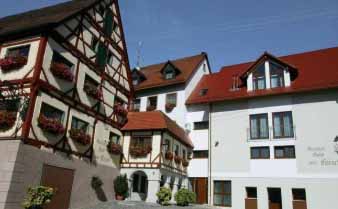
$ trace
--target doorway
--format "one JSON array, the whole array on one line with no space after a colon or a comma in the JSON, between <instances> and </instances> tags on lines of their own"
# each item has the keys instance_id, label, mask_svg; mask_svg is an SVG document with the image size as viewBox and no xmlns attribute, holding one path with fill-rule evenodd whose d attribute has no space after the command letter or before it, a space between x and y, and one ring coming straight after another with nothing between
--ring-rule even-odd
<instances>
[{"instance_id":1,"label":"doorway","mask_svg":"<svg viewBox=\"0 0 338 209\"><path fill-rule=\"evenodd\" d=\"M190 180L191 189L196 195L196 203L199 204L207 204L208 200L207 196L208 188L208 182L207 178L201 177L203 178L192 178L188 179Z\"/></svg>"},{"instance_id":2,"label":"doorway","mask_svg":"<svg viewBox=\"0 0 338 209\"><path fill-rule=\"evenodd\" d=\"M148 189L148 179L146 174L142 171L136 171L132 176L132 200L140 200L145 201L147 197Z\"/></svg>"},{"instance_id":3,"label":"doorway","mask_svg":"<svg viewBox=\"0 0 338 209\"><path fill-rule=\"evenodd\" d=\"M282 202L281 189L279 188L268 188L269 207L269 209L282 209Z\"/></svg>"}]
</instances>

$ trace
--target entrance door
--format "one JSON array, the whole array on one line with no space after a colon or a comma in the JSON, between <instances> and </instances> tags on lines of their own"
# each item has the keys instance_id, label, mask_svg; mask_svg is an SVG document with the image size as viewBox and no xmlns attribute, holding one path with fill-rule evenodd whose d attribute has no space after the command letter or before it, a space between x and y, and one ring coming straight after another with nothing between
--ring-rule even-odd
<instances>
[{"instance_id":1,"label":"entrance door","mask_svg":"<svg viewBox=\"0 0 338 209\"><path fill-rule=\"evenodd\" d=\"M51 187L56 189L56 193L55 193L51 202L44 207L46 209L68 209L69 207L71 193L74 176L74 171L69 169L61 168L53 166L48 165L44 165L43 168L41 183L44 187L45 186Z\"/></svg>"},{"instance_id":2,"label":"entrance door","mask_svg":"<svg viewBox=\"0 0 338 209\"><path fill-rule=\"evenodd\" d=\"M268 188L269 205L269 209L282 209L282 204L281 189L279 188Z\"/></svg>"},{"instance_id":3,"label":"entrance door","mask_svg":"<svg viewBox=\"0 0 338 209\"><path fill-rule=\"evenodd\" d=\"M190 178L191 185L192 187L192 191L196 193L196 203L201 204L207 204L207 200L208 182L207 178Z\"/></svg>"}]
</instances>

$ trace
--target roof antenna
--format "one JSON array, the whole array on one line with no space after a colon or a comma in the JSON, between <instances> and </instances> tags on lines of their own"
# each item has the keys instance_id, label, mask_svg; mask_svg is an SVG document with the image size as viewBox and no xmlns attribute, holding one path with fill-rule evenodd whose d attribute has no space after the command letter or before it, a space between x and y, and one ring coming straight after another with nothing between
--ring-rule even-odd
<instances>
[{"instance_id":1,"label":"roof antenna","mask_svg":"<svg viewBox=\"0 0 338 209\"><path fill-rule=\"evenodd\" d=\"M141 50L143 42L141 41L138 42L137 54L137 58L136 69L139 70L140 70L141 64Z\"/></svg>"}]
</instances>

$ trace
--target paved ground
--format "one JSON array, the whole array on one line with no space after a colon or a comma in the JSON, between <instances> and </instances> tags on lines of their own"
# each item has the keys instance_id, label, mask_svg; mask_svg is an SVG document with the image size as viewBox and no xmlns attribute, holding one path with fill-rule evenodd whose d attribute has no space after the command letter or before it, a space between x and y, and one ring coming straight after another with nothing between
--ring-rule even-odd
<instances>
[{"instance_id":1,"label":"paved ground","mask_svg":"<svg viewBox=\"0 0 338 209\"><path fill-rule=\"evenodd\" d=\"M185 207L181 207L173 205L171 206L161 206L157 204L140 202L130 201L111 201L113 202L109 202L101 203L94 207L86 208L87 209L213 209L214 207L200 205L196 205Z\"/></svg>"}]
</instances>

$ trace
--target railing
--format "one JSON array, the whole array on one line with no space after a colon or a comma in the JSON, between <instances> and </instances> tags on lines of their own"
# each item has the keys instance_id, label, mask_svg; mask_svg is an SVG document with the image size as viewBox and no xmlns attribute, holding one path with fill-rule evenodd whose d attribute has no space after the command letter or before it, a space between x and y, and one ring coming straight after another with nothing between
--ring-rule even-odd
<instances>
[{"instance_id":1,"label":"railing","mask_svg":"<svg viewBox=\"0 0 338 209\"><path fill-rule=\"evenodd\" d=\"M288 136L274 136L274 132L273 127L269 127L268 130L268 135L267 137L263 137L253 138L251 136L251 132L250 128L247 128L247 141L251 141L249 142L256 141L276 141L281 140L279 141L288 140L296 140L296 127L294 126L292 126L291 134Z\"/></svg>"}]
</instances>

